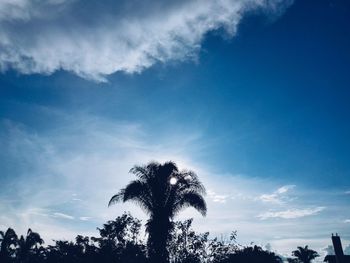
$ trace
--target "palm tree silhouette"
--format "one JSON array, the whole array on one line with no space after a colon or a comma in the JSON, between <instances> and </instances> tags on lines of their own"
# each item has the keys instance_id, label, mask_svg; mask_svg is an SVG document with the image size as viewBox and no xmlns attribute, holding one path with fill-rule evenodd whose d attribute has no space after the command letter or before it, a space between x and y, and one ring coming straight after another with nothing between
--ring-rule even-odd
<instances>
[{"instance_id":1,"label":"palm tree silhouette","mask_svg":"<svg viewBox=\"0 0 350 263\"><path fill-rule=\"evenodd\" d=\"M162 263L168 261L167 243L169 238L169 233L173 225L172 220L181 210L187 207L192 207L199 211L204 217L207 213L206 203L203 197L205 194L205 189L195 173L191 171L180 171L174 162L167 162L163 164L155 162L151 162L143 166L135 166L129 171L138 177L136 180L132 181L122 190L111 198L109 205L121 201L133 201L139 205L149 216L146 226L146 230L148 233L148 240L147 244L149 257L152 262Z\"/></svg>"},{"instance_id":2,"label":"palm tree silhouette","mask_svg":"<svg viewBox=\"0 0 350 263\"><path fill-rule=\"evenodd\" d=\"M297 250L292 251L292 255L296 257L300 262L305 263L309 263L314 259L317 257L319 257L319 254L315 251L311 249L309 249L307 245L304 247L297 247Z\"/></svg>"},{"instance_id":3,"label":"palm tree silhouette","mask_svg":"<svg viewBox=\"0 0 350 263\"><path fill-rule=\"evenodd\" d=\"M34 232L29 228L25 237L22 234L18 242L18 256L21 262L26 262L30 261L30 258L33 253L38 253L39 249L38 245L42 245L44 242L43 240L38 233Z\"/></svg>"},{"instance_id":4,"label":"palm tree silhouette","mask_svg":"<svg viewBox=\"0 0 350 263\"><path fill-rule=\"evenodd\" d=\"M10 262L12 258L12 257L15 253L15 247L17 246L18 240L17 234L15 232L12 228L8 228L6 232L5 233L1 231L0 232L0 244L1 242L0 251L0 262Z\"/></svg>"}]
</instances>

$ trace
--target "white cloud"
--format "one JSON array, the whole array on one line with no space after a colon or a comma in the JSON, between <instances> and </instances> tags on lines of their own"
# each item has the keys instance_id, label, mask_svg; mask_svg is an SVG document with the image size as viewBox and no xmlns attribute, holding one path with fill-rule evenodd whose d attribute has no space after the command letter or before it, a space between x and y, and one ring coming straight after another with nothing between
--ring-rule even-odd
<instances>
[{"instance_id":1,"label":"white cloud","mask_svg":"<svg viewBox=\"0 0 350 263\"><path fill-rule=\"evenodd\" d=\"M232 36L236 34L237 26L245 13L257 9L267 11L271 14L278 14L284 9L291 4L292 0L194 0L166 1L154 0L145 2L133 0L112 1L102 2L97 0L93 1L73 0L53 0L40 2L33 0L1 0L0 5L0 69L4 70L12 68L26 74L35 73L49 74L61 69L73 72L82 77L99 81L103 81L107 75L120 71L130 73L139 72L158 62L181 61L195 58L200 49L202 40L207 32L223 28L228 35Z\"/></svg>"},{"instance_id":2,"label":"white cloud","mask_svg":"<svg viewBox=\"0 0 350 263\"><path fill-rule=\"evenodd\" d=\"M324 210L326 208L324 207L315 207L317 208L297 209L288 209L284 211L271 211L263 213L259 215L258 214L258 218L263 219L261 220L272 218L292 219L299 218L307 216L315 215Z\"/></svg>"},{"instance_id":3,"label":"white cloud","mask_svg":"<svg viewBox=\"0 0 350 263\"><path fill-rule=\"evenodd\" d=\"M53 213L53 217L58 218L73 220L74 220L74 217L70 215L58 212L54 212L56 213Z\"/></svg>"},{"instance_id":4,"label":"white cloud","mask_svg":"<svg viewBox=\"0 0 350 263\"><path fill-rule=\"evenodd\" d=\"M87 221L91 219L91 217L79 217L79 219L83 221Z\"/></svg>"},{"instance_id":5,"label":"white cloud","mask_svg":"<svg viewBox=\"0 0 350 263\"><path fill-rule=\"evenodd\" d=\"M218 194L211 190L207 190L209 191L207 193L209 198L214 202L221 203L225 203L226 201L229 197L230 196L226 195Z\"/></svg>"},{"instance_id":6,"label":"white cloud","mask_svg":"<svg viewBox=\"0 0 350 263\"><path fill-rule=\"evenodd\" d=\"M323 249L323 250L326 254L327 255L335 255L335 254L334 250L333 245L328 245L328 246Z\"/></svg>"},{"instance_id":7,"label":"white cloud","mask_svg":"<svg viewBox=\"0 0 350 263\"><path fill-rule=\"evenodd\" d=\"M342 222L346 223L350 223L350 219L347 219Z\"/></svg>"},{"instance_id":8,"label":"white cloud","mask_svg":"<svg viewBox=\"0 0 350 263\"><path fill-rule=\"evenodd\" d=\"M296 185L286 185L279 188L271 194L264 194L260 195L258 199L262 201L263 202L279 204L281 204L286 203L284 202L290 199L286 196L286 194L287 192L296 187L294 186Z\"/></svg>"},{"instance_id":9,"label":"white cloud","mask_svg":"<svg viewBox=\"0 0 350 263\"><path fill-rule=\"evenodd\" d=\"M350 244L348 245L344 248L344 254L346 255L350 255Z\"/></svg>"},{"instance_id":10,"label":"white cloud","mask_svg":"<svg viewBox=\"0 0 350 263\"><path fill-rule=\"evenodd\" d=\"M276 194L264 194L260 196L259 199L264 202L280 203L281 202L278 195Z\"/></svg>"},{"instance_id":11,"label":"white cloud","mask_svg":"<svg viewBox=\"0 0 350 263\"><path fill-rule=\"evenodd\" d=\"M278 188L276 192L279 194L282 194L287 192L295 187L295 185L287 185L283 186L279 188Z\"/></svg>"}]
</instances>

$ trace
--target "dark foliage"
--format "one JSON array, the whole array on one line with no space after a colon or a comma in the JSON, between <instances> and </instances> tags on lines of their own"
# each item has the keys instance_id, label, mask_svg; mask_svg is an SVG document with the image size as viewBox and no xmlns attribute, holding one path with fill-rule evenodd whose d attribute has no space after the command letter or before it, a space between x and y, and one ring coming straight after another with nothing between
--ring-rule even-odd
<instances>
[{"instance_id":1,"label":"dark foliage","mask_svg":"<svg viewBox=\"0 0 350 263\"><path fill-rule=\"evenodd\" d=\"M99 237L86 237L78 235L74 241L55 241L56 244L43 247L43 241L38 233L36 233L29 229L26 236L18 238L14 230L10 228L4 233L0 231L0 240L1 244L0 259L0 263L42 263L46 262L51 263L88 263L92 262L109 263L116 262L131 263L140 263L147 262L146 255L146 247L139 239L141 221L133 217L129 213L125 213L118 217L113 221L108 221L102 228L98 228L100 235Z\"/></svg>"},{"instance_id":2,"label":"dark foliage","mask_svg":"<svg viewBox=\"0 0 350 263\"><path fill-rule=\"evenodd\" d=\"M293 262L292 260L295 262L304 263L308 263L313 262L311 261L320 255L315 251L311 249L309 249L307 245L304 247L297 247L297 250L292 251L292 254L295 258L290 261L291 262Z\"/></svg>"},{"instance_id":3,"label":"dark foliage","mask_svg":"<svg viewBox=\"0 0 350 263\"><path fill-rule=\"evenodd\" d=\"M147 258L147 242L141 237L141 221L133 217L129 213L125 213L112 221L109 221L99 228L99 237L89 237L78 235L74 241L65 241L57 240L53 245L43 246L43 241L38 233L36 233L29 229L26 236L18 237L13 229L9 228L6 232L0 232L0 263L88 263L92 262L103 263L154 263L153 259ZM169 236L169 240L166 248L169 253L168 263L238 263L242 262L259 263L278 263L282 262L280 258L272 252L266 251L257 246L247 247L243 247L236 242L236 232L234 231L227 240L215 238L211 239L208 232L204 233L196 233L192 228L192 219L174 222Z\"/></svg>"},{"instance_id":4,"label":"dark foliage","mask_svg":"<svg viewBox=\"0 0 350 263\"><path fill-rule=\"evenodd\" d=\"M274 253L269 251L264 250L260 247L255 245L256 246L250 247L246 247L231 254L228 254L225 259L224 259L218 262L223 263L247 263L245 262L254 263L282 263L282 259Z\"/></svg>"}]
</instances>

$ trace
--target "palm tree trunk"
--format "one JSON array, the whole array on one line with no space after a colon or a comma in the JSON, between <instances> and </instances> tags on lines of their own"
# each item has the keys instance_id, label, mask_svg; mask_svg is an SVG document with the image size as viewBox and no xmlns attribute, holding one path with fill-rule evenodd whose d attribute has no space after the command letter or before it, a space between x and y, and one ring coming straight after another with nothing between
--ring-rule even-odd
<instances>
[{"instance_id":1,"label":"palm tree trunk","mask_svg":"<svg viewBox=\"0 0 350 263\"><path fill-rule=\"evenodd\" d=\"M171 226L171 223L168 217L158 217L151 219L148 223L148 234L149 234L147 246L148 246L148 250L149 258L151 263L169 263L169 254L167 248L168 239Z\"/></svg>"}]
</instances>

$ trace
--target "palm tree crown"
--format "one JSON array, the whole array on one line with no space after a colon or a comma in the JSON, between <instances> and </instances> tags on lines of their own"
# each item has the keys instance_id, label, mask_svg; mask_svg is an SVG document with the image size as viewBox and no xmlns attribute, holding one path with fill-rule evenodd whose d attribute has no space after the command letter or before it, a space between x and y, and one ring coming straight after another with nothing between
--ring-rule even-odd
<instances>
[{"instance_id":1,"label":"palm tree crown","mask_svg":"<svg viewBox=\"0 0 350 263\"><path fill-rule=\"evenodd\" d=\"M319 254L315 251L311 249L309 249L307 245L304 247L297 247L297 250L293 251L292 254L294 256L301 262L304 263L309 263L314 259L317 257L319 257Z\"/></svg>"},{"instance_id":2,"label":"palm tree crown","mask_svg":"<svg viewBox=\"0 0 350 263\"><path fill-rule=\"evenodd\" d=\"M144 166L135 166L129 171L135 175L137 179L131 182L117 194L112 197L108 205L121 201L132 201L138 204L150 217L146 225L146 229L149 235L148 241L149 253L150 258L157 262L166 262L168 254L166 250L166 246L170 229L172 228L172 224L171 220L183 209L187 207L193 207L204 216L206 215L206 203L203 197L205 193L205 189L194 172L190 171L180 171L174 162L168 162L161 164L156 162L152 162Z\"/></svg>"},{"instance_id":3,"label":"palm tree crown","mask_svg":"<svg viewBox=\"0 0 350 263\"><path fill-rule=\"evenodd\" d=\"M18 257L22 260L20 261L25 262L29 261L29 256L30 258L31 253L39 251L38 250L38 245L42 245L44 242L43 240L38 233L34 232L29 228L25 237L22 234L18 242Z\"/></svg>"},{"instance_id":4,"label":"palm tree crown","mask_svg":"<svg viewBox=\"0 0 350 263\"><path fill-rule=\"evenodd\" d=\"M0 231L0 262L9 262L12 256L15 252L15 248L17 245L18 241L18 237L14 230L12 228L8 228L6 232L4 232Z\"/></svg>"}]
</instances>

